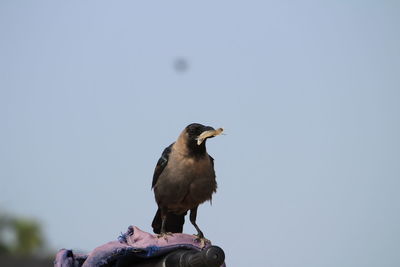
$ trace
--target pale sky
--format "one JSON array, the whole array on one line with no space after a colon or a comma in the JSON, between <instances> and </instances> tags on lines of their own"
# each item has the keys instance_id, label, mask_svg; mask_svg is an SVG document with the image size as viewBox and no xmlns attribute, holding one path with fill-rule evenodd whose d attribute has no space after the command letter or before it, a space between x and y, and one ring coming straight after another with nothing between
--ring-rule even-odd
<instances>
[{"instance_id":1,"label":"pale sky","mask_svg":"<svg viewBox=\"0 0 400 267\"><path fill-rule=\"evenodd\" d=\"M151 184L154 167L163 149L174 141L187 124L194 122L225 128L227 134L208 141L208 151L214 158L219 188L211 207L207 202L198 209L198 223L205 236L224 249L228 266L321 267L400 267L400 1L100 1L29 1L1 0L0 6L0 208L17 215L35 218L42 221L49 247L88 251L115 238L131 224L148 231L156 209ZM186 72L177 73L172 66L177 58L185 58L190 66ZM187 220L185 233L196 232Z\"/></svg>"}]
</instances>

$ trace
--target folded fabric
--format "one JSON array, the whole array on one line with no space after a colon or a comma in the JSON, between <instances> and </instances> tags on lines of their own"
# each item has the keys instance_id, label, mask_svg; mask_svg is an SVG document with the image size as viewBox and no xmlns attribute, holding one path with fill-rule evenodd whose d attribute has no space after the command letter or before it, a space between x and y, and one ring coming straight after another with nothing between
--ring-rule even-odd
<instances>
[{"instance_id":1,"label":"folded fabric","mask_svg":"<svg viewBox=\"0 0 400 267\"><path fill-rule=\"evenodd\" d=\"M200 243L195 239L193 235L179 233L175 233L166 239L157 237L156 235L145 232L134 226L130 226L126 233L119 235L118 241L112 241L98 247L87 255L79 254L75 254L70 250L62 249L57 253L54 267L98 267L108 265L116 261L120 258L126 256L139 259L149 259L165 255L177 249L190 249L199 251L212 245L208 242L204 248L202 248Z\"/></svg>"}]
</instances>

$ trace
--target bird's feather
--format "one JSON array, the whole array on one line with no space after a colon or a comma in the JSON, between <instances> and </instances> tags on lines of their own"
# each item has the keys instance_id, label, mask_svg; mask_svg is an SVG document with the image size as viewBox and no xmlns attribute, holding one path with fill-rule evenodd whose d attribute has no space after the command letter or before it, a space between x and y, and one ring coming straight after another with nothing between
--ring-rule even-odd
<instances>
[{"instance_id":1,"label":"bird's feather","mask_svg":"<svg viewBox=\"0 0 400 267\"><path fill-rule=\"evenodd\" d=\"M169 212L168 211L166 222L165 229L167 232L178 233L182 233L185 220L185 215L188 213L186 212L182 214L176 214ZM153 232L157 234L160 234L161 230L161 226L162 222L161 217L161 213L160 209L158 209L154 217L152 224Z\"/></svg>"},{"instance_id":2,"label":"bird's feather","mask_svg":"<svg viewBox=\"0 0 400 267\"><path fill-rule=\"evenodd\" d=\"M152 188L154 188L155 184L156 184L159 177L166 166L168 162L169 156L171 152L172 147L174 144L173 142L171 145L164 149L164 150L159 160L158 161L154 171L152 184Z\"/></svg>"},{"instance_id":3,"label":"bird's feather","mask_svg":"<svg viewBox=\"0 0 400 267\"><path fill-rule=\"evenodd\" d=\"M214 158L209 155L209 156L211 163L213 169L214 167Z\"/></svg>"}]
</instances>

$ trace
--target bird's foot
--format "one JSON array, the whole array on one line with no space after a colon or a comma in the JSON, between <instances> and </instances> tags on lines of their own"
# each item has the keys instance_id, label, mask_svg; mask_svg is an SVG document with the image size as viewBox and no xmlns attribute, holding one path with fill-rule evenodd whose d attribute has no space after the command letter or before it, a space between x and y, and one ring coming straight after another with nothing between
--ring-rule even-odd
<instances>
[{"instance_id":1,"label":"bird's foot","mask_svg":"<svg viewBox=\"0 0 400 267\"><path fill-rule=\"evenodd\" d=\"M211 244L211 241L205 238L203 235L195 234L196 235L193 235L197 237L193 240L196 242L199 242L200 244L200 248L204 248L207 244Z\"/></svg>"},{"instance_id":2,"label":"bird's foot","mask_svg":"<svg viewBox=\"0 0 400 267\"><path fill-rule=\"evenodd\" d=\"M173 233L169 232L165 232L163 233L157 234L157 238L164 238L164 240L168 241L168 236L173 236Z\"/></svg>"}]
</instances>

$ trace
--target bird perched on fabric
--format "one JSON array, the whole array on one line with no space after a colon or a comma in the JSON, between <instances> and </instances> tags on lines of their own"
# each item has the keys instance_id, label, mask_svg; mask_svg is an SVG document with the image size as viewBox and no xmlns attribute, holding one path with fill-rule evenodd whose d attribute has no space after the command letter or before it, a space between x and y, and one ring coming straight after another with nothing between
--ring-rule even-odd
<instances>
[{"instance_id":1,"label":"bird perched on fabric","mask_svg":"<svg viewBox=\"0 0 400 267\"><path fill-rule=\"evenodd\" d=\"M197 239L204 243L206 240L203 233L196 223L197 211L199 204L212 199L212 194L216 192L217 186L214 168L214 159L206 152L206 140L222 133L222 127L216 130L210 126L206 126L196 123L189 125L182 131L177 140L165 149L155 168L152 185L158 207L158 209L152 223L153 231L161 237L166 238L167 235L173 233L182 233L185 216L190 209L190 220L197 231Z\"/></svg>"}]
</instances>

